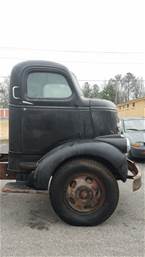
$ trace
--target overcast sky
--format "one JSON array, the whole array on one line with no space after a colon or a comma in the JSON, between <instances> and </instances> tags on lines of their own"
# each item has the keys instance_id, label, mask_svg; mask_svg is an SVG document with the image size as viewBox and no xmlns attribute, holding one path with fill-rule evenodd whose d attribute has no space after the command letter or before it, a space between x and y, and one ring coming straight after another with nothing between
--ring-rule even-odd
<instances>
[{"instance_id":1,"label":"overcast sky","mask_svg":"<svg viewBox=\"0 0 145 257\"><path fill-rule=\"evenodd\" d=\"M55 0L32 0L26 1L14 0L12 1L4 0L0 2L0 76L4 76L9 75L13 65L21 61L29 59L41 59L59 62L65 65L76 74L79 80L105 80L119 73L124 75L127 72L132 72L137 76L141 76L145 78L144 73L144 55L145 43L144 36L145 26L144 13L145 11L144 0L63 0L59 1Z\"/></svg>"}]
</instances>

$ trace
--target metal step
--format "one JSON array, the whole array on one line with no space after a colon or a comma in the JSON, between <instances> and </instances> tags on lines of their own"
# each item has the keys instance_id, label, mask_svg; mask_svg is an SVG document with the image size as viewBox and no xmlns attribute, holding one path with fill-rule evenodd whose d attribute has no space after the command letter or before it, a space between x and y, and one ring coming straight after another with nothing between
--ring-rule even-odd
<instances>
[{"instance_id":1,"label":"metal step","mask_svg":"<svg viewBox=\"0 0 145 257\"><path fill-rule=\"evenodd\" d=\"M0 161L0 180L7 180L16 179L16 173L12 173L12 171L10 174L7 170L8 162L6 161Z\"/></svg>"}]
</instances>

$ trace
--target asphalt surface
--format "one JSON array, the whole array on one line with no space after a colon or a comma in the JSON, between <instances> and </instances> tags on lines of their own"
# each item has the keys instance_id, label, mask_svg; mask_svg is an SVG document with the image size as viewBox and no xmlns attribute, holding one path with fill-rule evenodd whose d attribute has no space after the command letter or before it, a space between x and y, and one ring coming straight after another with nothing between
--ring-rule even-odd
<instances>
[{"instance_id":1,"label":"asphalt surface","mask_svg":"<svg viewBox=\"0 0 145 257\"><path fill-rule=\"evenodd\" d=\"M18 257L26 257L67 256L78 256L76 257L95 256L100 257L109 256L107 257L120 256L141 257L145 256L145 192L144 177L145 169L145 164L141 163L139 165L143 175L143 184L141 189L136 192L132 193L131 180L124 184L124 183L119 182L120 192L120 198L118 206L111 218L101 225L94 227L76 227L70 226L62 222L55 214L52 209L47 195L7 193L1 193L0 203L1 239L1 257L7 257L11 256ZM5 181L1 182L1 187L7 182Z\"/></svg>"}]
</instances>

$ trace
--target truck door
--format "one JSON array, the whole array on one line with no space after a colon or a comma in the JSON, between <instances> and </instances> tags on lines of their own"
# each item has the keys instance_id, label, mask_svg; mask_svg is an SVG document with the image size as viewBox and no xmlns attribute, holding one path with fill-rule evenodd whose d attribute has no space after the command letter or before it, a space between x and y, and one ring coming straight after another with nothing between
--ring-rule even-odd
<instances>
[{"instance_id":1,"label":"truck door","mask_svg":"<svg viewBox=\"0 0 145 257\"><path fill-rule=\"evenodd\" d=\"M46 153L49 149L68 140L75 139L80 137L79 124L80 121L79 116L79 110L76 103L77 97L74 91L72 82L68 77L66 73L56 69L39 69L33 69L25 74L24 78L23 89L23 103L21 121L22 145L22 152L25 153L42 154Z\"/></svg>"}]
</instances>

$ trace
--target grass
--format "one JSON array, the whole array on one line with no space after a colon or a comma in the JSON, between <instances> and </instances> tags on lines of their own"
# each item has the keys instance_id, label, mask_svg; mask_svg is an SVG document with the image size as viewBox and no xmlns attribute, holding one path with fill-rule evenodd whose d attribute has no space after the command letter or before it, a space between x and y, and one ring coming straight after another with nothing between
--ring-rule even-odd
<instances>
[{"instance_id":1,"label":"grass","mask_svg":"<svg viewBox=\"0 0 145 257\"><path fill-rule=\"evenodd\" d=\"M8 130L8 119L0 119L0 140L4 141L7 140L8 140L9 131Z\"/></svg>"}]
</instances>

